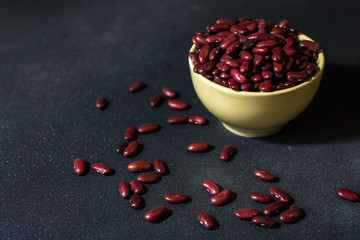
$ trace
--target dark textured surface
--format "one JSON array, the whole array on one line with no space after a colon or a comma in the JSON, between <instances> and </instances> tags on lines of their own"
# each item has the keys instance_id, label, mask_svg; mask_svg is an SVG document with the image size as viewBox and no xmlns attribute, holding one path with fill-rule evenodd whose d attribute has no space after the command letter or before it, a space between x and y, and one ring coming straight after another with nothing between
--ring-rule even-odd
<instances>
[{"instance_id":1,"label":"dark textured surface","mask_svg":"<svg viewBox=\"0 0 360 240\"><path fill-rule=\"evenodd\" d=\"M338 197L336 191L339 186L360 192L360 132L358 98L360 68L358 14L359 4L353 1L102 1L16 1L0 1L0 239L290 239L348 239L358 239L360 232L360 203L349 202ZM321 44L324 50L327 63L320 90L309 108L277 134L267 138L253 139L236 136L227 131L199 102L192 87L187 62L187 52L191 45L191 37L196 30L203 30L207 24L220 17L237 18L242 16L259 17L276 22L288 17L292 24ZM252 207L262 210L264 205L253 202L247 197L250 191L267 192L268 187L273 185L282 188L295 198L295 203L306 211L305 219L295 224L283 224L277 229L260 228L233 215L234 209ZM170 173L158 183L146 185L145 208L138 210L131 209L128 201L119 196L117 182L134 179L137 175L126 170L126 164L132 160L150 160L160 158L169 165ZM165 104L155 110L149 106L149 101L164 85L179 91L181 100L185 100L192 106L184 115L201 114L210 120L207 126L184 125L176 126L167 124L166 119L180 112L168 108ZM117 154L114 149L123 139L123 132L129 126L138 126L150 122L157 122L163 127L159 132L140 136L139 141L144 147L140 155L129 159ZM200 184L206 179L212 179L224 188L232 189L236 194L234 201L226 206L211 206L209 195ZM103 162L115 170L112 176L103 176L92 171L81 177L74 174L72 162L75 157L83 157L88 163ZM163 204L173 211L171 216L163 222L156 224L149 223L142 218L147 210ZM207 211L219 221L219 228L213 231L206 230L196 220L197 211ZM251 174L255 168L263 168L277 175L281 181L272 184L260 181ZM192 198L189 203L174 205L163 200L163 193L185 192ZM196 154L186 151L186 145L199 141L209 141L215 148L208 153ZM222 146L233 144L238 152L232 162L222 162L218 156ZM148 87L135 95L127 91L130 84L141 79ZM99 95L110 99L109 109L104 110L95 109L95 100Z\"/></svg>"}]
</instances>

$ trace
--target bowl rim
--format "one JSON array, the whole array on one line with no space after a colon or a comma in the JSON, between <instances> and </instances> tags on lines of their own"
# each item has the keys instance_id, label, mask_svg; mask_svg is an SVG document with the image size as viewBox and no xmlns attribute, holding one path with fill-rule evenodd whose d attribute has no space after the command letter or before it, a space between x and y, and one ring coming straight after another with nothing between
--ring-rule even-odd
<instances>
[{"instance_id":1,"label":"bowl rim","mask_svg":"<svg viewBox=\"0 0 360 240\"><path fill-rule=\"evenodd\" d=\"M316 62L318 69L312 78L302 83L290 88L279 90L268 92L262 92L240 91L236 91L229 88L216 83L200 74L193 72L194 64L188 56L189 67L192 72L196 76L203 82L215 88L228 94L238 95L255 96L260 96L258 95L264 96L279 95L289 93L297 90L306 86L310 84L320 77L324 70L325 62L325 58L322 49L318 54L318 58ZM302 33L299 33L298 36L300 40L307 40L314 41L309 37ZM194 52L195 48L195 43L191 47L189 52Z\"/></svg>"}]
</instances>

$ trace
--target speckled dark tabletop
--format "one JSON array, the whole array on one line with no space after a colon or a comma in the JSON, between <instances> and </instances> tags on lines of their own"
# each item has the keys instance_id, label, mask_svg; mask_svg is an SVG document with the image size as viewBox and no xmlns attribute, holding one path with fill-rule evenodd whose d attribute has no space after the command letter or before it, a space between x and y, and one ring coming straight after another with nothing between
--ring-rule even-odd
<instances>
[{"instance_id":1,"label":"speckled dark tabletop","mask_svg":"<svg viewBox=\"0 0 360 240\"><path fill-rule=\"evenodd\" d=\"M349 202L338 197L336 191L340 186L360 192L360 127L359 88L360 64L358 14L359 3L355 1L211 1L0 1L0 239L360 239L360 202ZM281 131L270 137L253 139L237 136L227 131L200 103L192 87L187 60L192 35L220 17L235 19L244 16L267 19L276 22L286 18L301 31L321 44L325 52L326 68L318 94L308 108ZM277 229L260 228L249 222L238 219L232 214L235 209L253 207L261 210L265 206L251 201L247 195L252 191L266 192L271 185L285 190L293 196L296 204L306 211L305 218L294 224L283 224ZM130 208L128 201L119 196L117 182L134 179L137 175L125 169L128 162L141 159L152 161L156 157L166 162L170 171L159 183L146 185L145 206L141 211ZM180 99L187 101L191 106L183 115L201 114L209 120L208 126L183 125L179 126L166 124L166 118L180 113L163 105L155 110L149 106L149 100L165 86L169 86L180 93ZM116 153L115 148L123 139L124 130L129 126L138 126L150 122L157 122L163 127L159 132L140 136L138 140L144 147L138 156L128 159ZM221 207L210 204L209 195L200 184L206 179L211 179L224 188L232 189L237 195L230 204ZM103 176L93 171L81 177L74 174L72 162L75 157L83 157L88 163L103 162L116 171L112 176ZM143 219L145 211L162 204L171 209L171 216L161 223L153 224ZM197 211L207 211L217 219L219 227L212 231L206 230L196 220ZM185 150L188 143L208 140L215 147L211 152L194 154ZM163 201L163 193L186 192L191 198L190 202L176 205ZM274 183L262 182L251 173L256 168L263 168L277 175L281 180ZM232 162L223 162L218 157L221 147L231 143L238 151ZM143 91L133 94L128 92L129 85L139 79L148 85ZM110 100L109 108L102 111L94 107L97 96L104 96Z\"/></svg>"}]
</instances>

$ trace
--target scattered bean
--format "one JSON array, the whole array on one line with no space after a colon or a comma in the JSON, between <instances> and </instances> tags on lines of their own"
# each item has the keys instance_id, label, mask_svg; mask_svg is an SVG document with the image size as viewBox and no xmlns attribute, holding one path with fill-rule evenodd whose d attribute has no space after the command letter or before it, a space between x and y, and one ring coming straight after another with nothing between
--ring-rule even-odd
<instances>
[{"instance_id":1,"label":"scattered bean","mask_svg":"<svg viewBox=\"0 0 360 240\"><path fill-rule=\"evenodd\" d=\"M108 174L111 170L110 167L107 166L101 163L95 163L91 165L91 168L101 174L104 175Z\"/></svg>"},{"instance_id":2,"label":"scattered bean","mask_svg":"<svg viewBox=\"0 0 360 240\"><path fill-rule=\"evenodd\" d=\"M212 204L217 205L224 205L230 202L232 198L233 194L231 190L225 189L227 190L223 190L219 193L213 196L212 196L210 200Z\"/></svg>"},{"instance_id":3,"label":"scattered bean","mask_svg":"<svg viewBox=\"0 0 360 240\"><path fill-rule=\"evenodd\" d=\"M255 217L261 215L260 211L256 210L258 209L250 208L246 208L242 209L239 209L234 211L234 215L239 218L242 219L246 220L250 220Z\"/></svg>"},{"instance_id":4,"label":"scattered bean","mask_svg":"<svg viewBox=\"0 0 360 240\"><path fill-rule=\"evenodd\" d=\"M151 222L156 222L164 220L164 219L167 215L169 210L168 209L168 208L164 206L161 206L154 208L147 212L144 216L145 219Z\"/></svg>"},{"instance_id":5,"label":"scattered bean","mask_svg":"<svg viewBox=\"0 0 360 240\"><path fill-rule=\"evenodd\" d=\"M174 194L165 194L164 197L165 200L172 203L180 203L185 201L189 198L188 197L186 194L180 193L176 193Z\"/></svg>"},{"instance_id":6,"label":"scattered bean","mask_svg":"<svg viewBox=\"0 0 360 240\"><path fill-rule=\"evenodd\" d=\"M352 201L359 201L360 197L357 193L348 189L341 188L340 187L337 191L338 194L341 198Z\"/></svg>"},{"instance_id":7,"label":"scattered bean","mask_svg":"<svg viewBox=\"0 0 360 240\"><path fill-rule=\"evenodd\" d=\"M76 158L73 162L74 168L75 173L79 175L83 175L86 171L86 163L84 159L80 158Z\"/></svg>"},{"instance_id":8,"label":"scattered bean","mask_svg":"<svg viewBox=\"0 0 360 240\"><path fill-rule=\"evenodd\" d=\"M213 218L210 214L209 214L205 212L201 211L197 214L197 218L200 223L206 228L209 229L213 229L215 224L215 222Z\"/></svg>"}]
</instances>

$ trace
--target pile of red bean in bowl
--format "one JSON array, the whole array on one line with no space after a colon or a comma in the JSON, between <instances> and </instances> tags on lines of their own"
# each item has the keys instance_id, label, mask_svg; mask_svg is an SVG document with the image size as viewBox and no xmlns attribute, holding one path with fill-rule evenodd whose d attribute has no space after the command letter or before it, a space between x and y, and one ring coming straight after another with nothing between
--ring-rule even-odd
<instances>
[{"instance_id":1,"label":"pile of red bean in bowl","mask_svg":"<svg viewBox=\"0 0 360 240\"><path fill-rule=\"evenodd\" d=\"M289 20L282 20L277 24L261 19L254 19L242 17L237 20L231 20L223 18L219 18L215 23L211 24L206 28L206 32L197 31L192 38L195 48L193 52L189 52L189 57L194 64L193 71L220 85L239 91L268 92L290 88L309 80L314 76L318 68L317 63L318 55L321 51L320 45L314 41L301 39L301 33L295 28L289 25Z\"/></svg>"}]
</instances>

